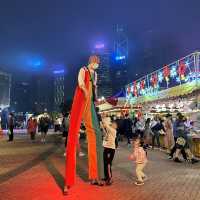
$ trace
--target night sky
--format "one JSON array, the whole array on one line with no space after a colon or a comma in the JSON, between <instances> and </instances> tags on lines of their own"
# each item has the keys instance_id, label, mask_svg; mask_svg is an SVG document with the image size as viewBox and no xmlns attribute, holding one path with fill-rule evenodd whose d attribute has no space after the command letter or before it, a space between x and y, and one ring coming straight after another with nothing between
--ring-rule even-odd
<instances>
[{"instance_id":1,"label":"night sky","mask_svg":"<svg viewBox=\"0 0 200 200\"><path fill-rule=\"evenodd\" d=\"M0 68L11 72L16 70L20 74L25 71L30 74L34 70L48 69L53 66L63 66L67 67L69 73L74 72L85 62L85 58L90 52L93 45L97 42L104 42L106 46L113 47L114 31L115 24L122 24L126 28L129 41L130 52L129 57L129 68L132 73L130 78L134 78L135 73L143 74L147 71L151 71L157 68L162 64L169 63L176 59L200 48L200 0L171 0L167 1L157 0L92 0L0 0ZM144 62L145 52L150 52L151 66L144 67Z\"/></svg>"}]
</instances>

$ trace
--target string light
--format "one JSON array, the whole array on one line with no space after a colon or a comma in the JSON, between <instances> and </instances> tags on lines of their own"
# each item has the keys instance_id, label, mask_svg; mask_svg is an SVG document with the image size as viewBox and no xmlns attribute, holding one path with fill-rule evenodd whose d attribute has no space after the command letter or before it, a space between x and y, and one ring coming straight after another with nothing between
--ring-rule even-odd
<instances>
[{"instance_id":1,"label":"string light","mask_svg":"<svg viewBox=\"0 0 200 200\"><path fill-rule=\"evenodd\" d=\"M177 68L174 64L174 67L173 65L170 71L170 75L173 79L174 78L177 76L177 69L175 68Z\"/></svg>"},{"instance_id":2,"label":"string light","mask_svg":"<svg viewBox=\"0 0 200 200\"><path fill-rule=\"evenodd\" d=\"M134 99L135 102L138 96L144 96L148 99L153 98L158 95L159 91L163 89L167 89L164 87L171 88L169 87L174 87L182 83L187 83L191 82L195 80L199 80L200 78L200 73L195 71L193 71L195 66L195 64L193 61L196 56L196 54L192 54L192 56L188 56L178 61L173 63L174 64L167 65L163 68L159 70L154 73L149 74L143 78L133 82L136 83L131 85L131 95ZM142 80L146 80L145 84L143 84ZM135 90L137 93L137 95L135 95ZM169 84L169 80L171 80L170 82ZM166 86L166 82L167 82L167 86Z\"/></svg>"},{"instance_id":3,"label":"string light","mask_svg":"<svg viewBox=\"0 0 200 200\"><path fill-rule=\"evenodd\" d=\"M158 75L158 80L161 84L164 78L162 72L159 72Z\"/></svg>"}]
</instances>

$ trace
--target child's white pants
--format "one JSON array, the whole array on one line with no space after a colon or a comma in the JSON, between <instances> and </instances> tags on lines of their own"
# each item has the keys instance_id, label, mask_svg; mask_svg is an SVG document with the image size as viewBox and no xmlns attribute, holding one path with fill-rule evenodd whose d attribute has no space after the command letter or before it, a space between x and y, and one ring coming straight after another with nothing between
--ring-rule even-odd
<instances>
[{"instance_id":1,"label":"child's white pants","mask_svg":"<svg viewBox=\"0 0 200 200\"><path fill-rule=\"evenodd\" d=\"M146 165L146 161L145 163L139 164L137 162L136 167L136 174L138 181L139 181L143 182L143 178L146 177L146 176L143 171L143 170Z\"/></svg>"}]
</instances>

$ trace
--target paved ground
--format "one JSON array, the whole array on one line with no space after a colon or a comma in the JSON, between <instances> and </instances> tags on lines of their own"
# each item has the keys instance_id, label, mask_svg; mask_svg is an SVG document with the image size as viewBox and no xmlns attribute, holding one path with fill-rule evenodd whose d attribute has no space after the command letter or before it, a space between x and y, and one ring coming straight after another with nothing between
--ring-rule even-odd
<instances>
[{"instance_id":1,"label":"paved ground","mask_svg":"<svg viewBox=\"0 0 200 200\"><path fill-rule=\"evenodd\" d=\"M5 138L0 140L0 200L87 200L155 200L200 200L200 164L193 165L184 163L178 164L168 160L163 152L156 151L148 151L149 162L146 171L149 178L145 185L140 187L133 184L134 178L134 164L128 160L129 150L123 143L120 148L116 153L115 161L113 164L114 185L107 187L102 187L90 186L87 181L87 160L86 156L78 159L78 164L77 168L78 172L77 183L70 191L69 195L65 197L61 194L64 180L64 167L65 163L63 155L63 149L62 138L57 135L52 135L48 137L47 144L43 145L38 141L32 144L27 136L20 136L12 143L7 143ZM86 150L86 145L83 141L83 149Z\"/></svg>"}]
</instances>

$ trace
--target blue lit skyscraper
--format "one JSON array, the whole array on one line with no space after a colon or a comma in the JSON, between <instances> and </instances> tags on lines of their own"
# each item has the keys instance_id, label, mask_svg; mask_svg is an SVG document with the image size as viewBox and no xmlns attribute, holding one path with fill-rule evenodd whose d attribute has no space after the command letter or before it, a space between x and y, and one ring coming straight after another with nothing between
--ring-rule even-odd
<instances>
[{"instance_id":1,"label":"blue lit skyscraper","mask_svg":"<svg viewBox=\"0 0 200 200\"><path fill-rule=\"evenodd\" d=\"M123 26L117 25L116 30L116 35L114 45L114 52L116 61L120 61L123 65L126 65L127 64L129 51L128 50L128 38L125 33L124 28Z\"/></svg>"},{"instance_id":2,"label":"blue lit skyscraper","mask_svg":"<svg viewBox=\"0 0 200 200\"><path fill-rule=\"evenodd\" d=\"M116 93L125 87L123 86L126 85L128 82L128 56L129 52L128 47L128 37L127 37L123 26L117 25L115 33L116 37L115 35L114 52L114 58L112 61L112 84L113 92Z\"/></svg>"}]
</instances>

